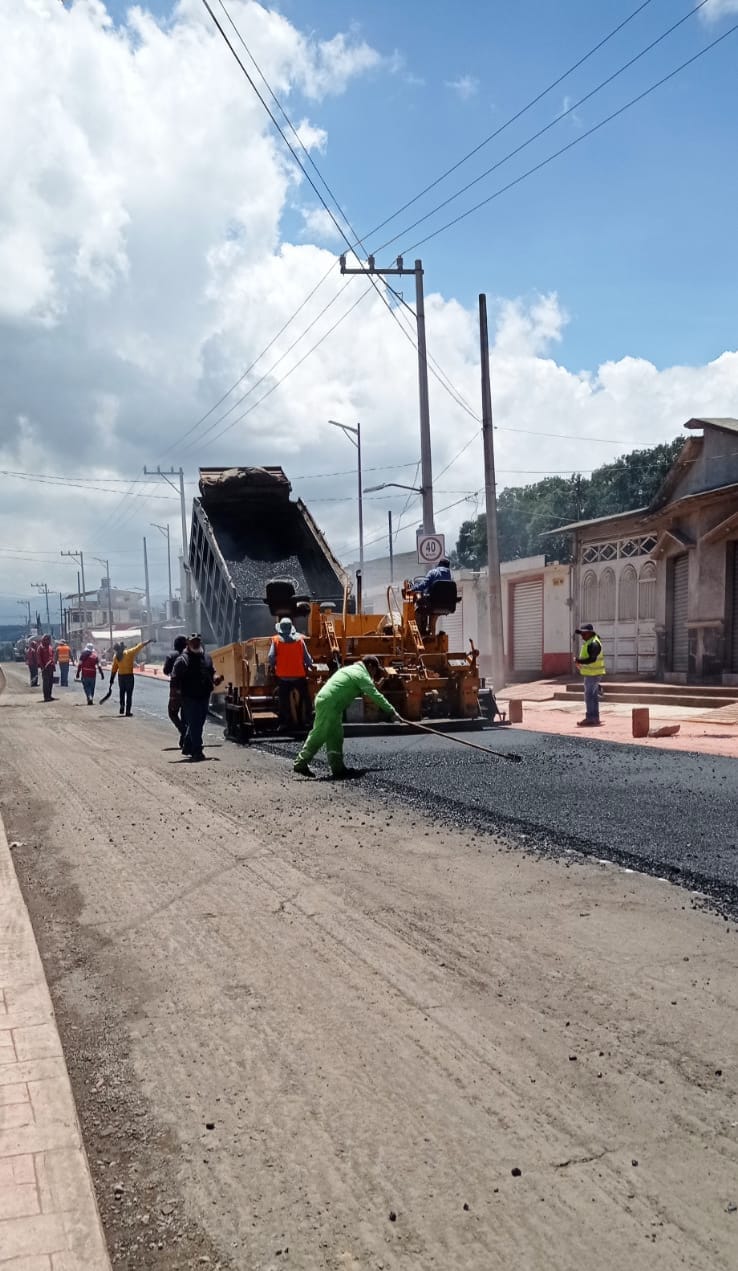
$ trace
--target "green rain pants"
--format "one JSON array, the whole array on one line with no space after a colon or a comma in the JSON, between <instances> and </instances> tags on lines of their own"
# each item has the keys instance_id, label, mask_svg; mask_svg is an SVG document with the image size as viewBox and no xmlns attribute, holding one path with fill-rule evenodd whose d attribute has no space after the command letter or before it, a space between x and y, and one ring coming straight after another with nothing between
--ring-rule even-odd
<instances>
[{"instance_id":1,"label":"green rain pants","mask_svg":"<svg viewBox=\"0 0 738 1271\"><path fill-rule=\"evenodd\" d=\"M301 761L309 763L322 747L326 747L328 763L333 775L341 772L344 766L343 755L344 734L343 729L343 707L333 703L329 701L316 700L314 724L297 758Z\"/></svg>"}]
</instances>

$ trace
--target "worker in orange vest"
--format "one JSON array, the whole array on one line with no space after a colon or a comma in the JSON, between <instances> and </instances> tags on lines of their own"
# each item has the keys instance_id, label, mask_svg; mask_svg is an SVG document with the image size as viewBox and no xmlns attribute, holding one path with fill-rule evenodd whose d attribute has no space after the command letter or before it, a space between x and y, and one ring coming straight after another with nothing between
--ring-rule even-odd
<instances>
[{"instance_id":1,"label":"worker in orange vest","mask_svg":"<svg viewBox=\"0 0 738 1271\"><path fill-rule=\"evenodd\" d=\"M71 648L63 638L56 644L56 660L59 668L60 682L60 687L68 687L68 682L69 669L71 658Z\"/></svg>"},{"instance_id":2,"label":"worker in orange vest","mask_svg":"<svg viewBox=\"0 0 738 1271\"><path fill-rule=\"evenodd\" d=\"M297 690L299 697L297 712L298 724L304 728L309 727L312 708L306 673L313 667L313 661L302 636L298 633L289 617L284 617L277 623L277 634L273 637L268 656L268 666L278 681L279 731L289 731L292 727L291 700L292 689Z\"/></svg>"}]
</instances>

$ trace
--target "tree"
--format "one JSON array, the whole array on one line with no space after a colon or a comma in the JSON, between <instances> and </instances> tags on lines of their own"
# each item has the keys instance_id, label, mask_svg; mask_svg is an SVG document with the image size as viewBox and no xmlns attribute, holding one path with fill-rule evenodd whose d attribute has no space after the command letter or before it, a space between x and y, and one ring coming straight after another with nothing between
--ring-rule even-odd
<instances>
[{"instance_id":1,"label":"tree","mask_svg":"<svg viewBox=\"0 0 738 1271\"><path fill-rule=\"evenodd\" d=\"M631 452L593 471L589 478L575 473L570 478L548 477L531 485L520 487L505 487L498 496L498 531L501 560L514 560L544 552L548 558L568 562L570 558L570 540L568 534L543 539L542 535L568 523L643 508L651 503L684 443L680 436L671 442ZM453 561L460 567L475 569L487 564L486 517L484 513L461 525Z\"/></svg>"}]
</instances>

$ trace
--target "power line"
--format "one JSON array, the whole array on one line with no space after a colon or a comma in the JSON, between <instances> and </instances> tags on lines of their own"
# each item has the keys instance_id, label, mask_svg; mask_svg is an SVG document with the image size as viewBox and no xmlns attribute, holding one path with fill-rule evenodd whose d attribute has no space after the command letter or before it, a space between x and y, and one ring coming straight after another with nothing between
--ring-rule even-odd
<instances>
[{"instance_id":1,"label":"power line","mask_svg":"<svg viewBox=\"0 0 738 1271\"><path fill-rule=\"evenodd\" d=\"M348 218L341 208L337 198L324 179L283 107L277 98L232 18L223 0L218 1L237 37L266 87L268 92L329 195L333 200L355 240L353 244L321 194L272 111L265 100L214 13L208 0L202 1L227 46L256 94L293 157L349 250L353 251L355 245L364 246ZM381 301L417 353L417 345L390 304L382 288L373 276L369 275L370 282ZM458 405L458 390L449 389L450 382L444 372L434 370L431 365L431 372L445 390L450 393Z\"/></svg>"},{"instance_id":2,"label":"power line","mask_svg":"<svg viewBox=\"0 0 738 1271\"><path fill-rule=\"evenodd\" d=\"M565 71L490 134L443 172L423 189L365 235L369 237L378 232L432 190L516 122L586 62L646 8L653 0L645 0L637 8Z\"/></svg>"},{"instance_id":3,"label":"power line","mask_svg":"<svg viewBox=\"0 0 738 1271\"><path fill-rule=\"evenodd\" d=\"M370 288L366 288L353 303L341 316L298 361L290 368L254 403L228 424L218 433L210 439L212 443L220 440L227 432L256 409L298 369L337 328L369 294ZM191 449L193 442L184 451Z\"/></svg>"},{"instance_id":4,"label":"power line","mask_svg":"<svg viewBox=\"0 0 738 1271\"><path fill-rule=\"evenodd\" d=\"M718 45L738 29L738 22L692 56L606 117L548 156L493 193L439 227L421 239L404 249L404 253L408 254L430 241L524 181L601 129L657 90Z\"/></svg>"},{"instance_id":5,"label":"power line","mask_svg":"<svg viewBox=\"0 0 738 1271\"><path fill-rule=\"evenodd\" d=\"M477 176L377 248L373 254L377 255L393 243L412 231L459 198L572 114L655 48L706 4L710 0L700 0L696 5L660 35L582 97L557 115L525 140L508 152Z\"/></svg>"}]
</instances>

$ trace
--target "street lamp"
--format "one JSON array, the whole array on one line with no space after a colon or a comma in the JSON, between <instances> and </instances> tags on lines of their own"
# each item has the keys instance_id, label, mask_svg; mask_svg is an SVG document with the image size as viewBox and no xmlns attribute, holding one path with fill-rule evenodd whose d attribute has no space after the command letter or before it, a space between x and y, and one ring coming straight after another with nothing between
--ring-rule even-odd
<instances>
[{"instance_id":1,"label":"street lamp","mask_svg":"<svg viewBox=\"0 0 738 1271\"><path fill-rule=\"evenodd\" d=\"M107 558L100 558L93 556L92 558L100 563L104 564L106 569L106 576L108 599L109 632L111 652L111 656L114 652L113 647L113 612L109 562Z\"/></svg>"},{"instance_id":2,"label":"street lamp","mask_svg":"<svg viewBox=\"0 0 738 1271\"><path fill-rule=\"evenodd\" d=\"M389 482L370 487L364 489L365 494L379 491L388 488L398 488L414 492L423 495L424 493L424 488L393 482Z\"/></svg>"},{"instance_id":3,"label":"street lamp","mask_svg":"<svg viewBox=\"0 0 738 1271\"><path fill-rule=\"evenodd\" d=\"M356 448L357 452L358 492L359 545L359 558L362 577L364 572L364 543L363 520L362 477L361 424L357 423L356 427L346 425L330 419L328 424L340 428Z\"/></svg>"},{"instance_id":4,"label":"street lamp","mask_svg":"<svg viewBox=\"0 0 738 1271\"><path fill-rule=\"evenodd\" d=\"M173 618L173 604L172 581L171 564L170 541L170 532L169 525L164 526L156 523L150 523L153 528L157 528L166 538L167 542L168 577L169 597L169 611L168 616L170 620Z\"/></svg>"}]
</instances>

